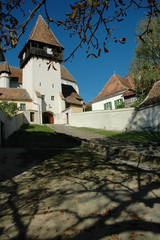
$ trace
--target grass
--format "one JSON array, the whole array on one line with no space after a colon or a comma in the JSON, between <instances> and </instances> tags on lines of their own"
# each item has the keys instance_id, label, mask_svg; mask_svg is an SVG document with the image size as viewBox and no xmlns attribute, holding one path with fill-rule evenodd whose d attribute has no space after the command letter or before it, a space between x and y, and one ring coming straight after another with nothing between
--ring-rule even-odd
<instances>
[{"instance_id":1,"label":"grass","mask_svg":"<svg viewBox=\"0 0 160 240\"><path fill-rule=\"evenodd\" d=\"M12 134L8 139L7 143L9 146L18 147L46 147L63 148L74 147L79 145L80 143L74 139L64 134L55 133L52 129L47 126L39 125L35 124L32 124L28 125L24 125L17 131Z\"/></svg>"},{"instance_id":2,"label":"grass","mask_svg":"<svg viewBox=\"0 0 160 240\"><path fill-rule=\"evenodd\" d=\"M107 137L111 137L112 139L128 141L139 142L146 142L144 143L151 142L160 142L160 132L145 131L139 132L134 131L132 132L124 132L110 131L101 129L85 128L78 128L85 131L88 131L96 133L103 135Z\"/></svg>"}]
</instances>

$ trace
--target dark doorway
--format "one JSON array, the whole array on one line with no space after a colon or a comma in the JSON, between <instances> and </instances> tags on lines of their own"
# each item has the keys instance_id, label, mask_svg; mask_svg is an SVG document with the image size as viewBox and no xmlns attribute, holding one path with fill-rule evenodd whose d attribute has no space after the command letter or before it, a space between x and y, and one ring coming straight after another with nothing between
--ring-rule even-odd
<instances>
[{"instance_id":1,"label":"dark doorway","mask_svg":"<svg viewBox=\"0 0 160 240\"><path fill-rule=\"evenodd\" d=\"M66 115L67 124L69 124L69 114L67 112Z\"/></svg>"},{"instance_id":2,"label":"dark doorway","mask_svg":"<svg viewBox=\"0 0 160 240\"><path fill-rule=\"evenodd\" d=\"M54 124L54 119L53 114L52 114L48 112L44 112L43 115L43 124Z\"/></svg>"}]
</instances>

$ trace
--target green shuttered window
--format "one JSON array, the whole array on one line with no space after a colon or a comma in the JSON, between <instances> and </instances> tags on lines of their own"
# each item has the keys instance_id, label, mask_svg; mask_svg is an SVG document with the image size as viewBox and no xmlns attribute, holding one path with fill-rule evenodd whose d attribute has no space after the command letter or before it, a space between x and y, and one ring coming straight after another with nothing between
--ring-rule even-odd
<instances>
[{"instance_id":1,"label":"green shuttered window","mask_svg":"<svg viewBox=\"0 0 160 240\"><path fill-rule=\"evenodd\" d=\"M108 102L104 104L104 110L112 110L112 103L110 102Z\"/></svg>"},{"instance_id":2,"label":"green shuttered window","mask_svg":"<svg viewBox=\"0 0 160 240\"><path fill-rule=\"evenodd\" d=\"M115 110L117 107L117 106L123 103L123 99L118 99L114 101L115 105Z\"/></svg>"}]
</instances>

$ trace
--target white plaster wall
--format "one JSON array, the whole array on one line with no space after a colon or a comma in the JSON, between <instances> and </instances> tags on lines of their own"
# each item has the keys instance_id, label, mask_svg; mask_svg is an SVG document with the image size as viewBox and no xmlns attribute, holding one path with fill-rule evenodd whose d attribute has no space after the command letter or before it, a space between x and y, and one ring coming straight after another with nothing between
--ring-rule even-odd
<instances>
[{"instance_id":1,"label":"white plaster wall","mask_svg":"<svg viewBox=\"0 0 160 240\"><path fill-rule=\"evenodd\" d=\"M96 128L110 130L122 131L126 130L126 127L128 123L132 117L134 110L133 108L128 108L130 109L120 109L114 110L92 111L80 113L72 113L70 116L70 124L71 126L82 127Z\"/></svg>"},{"instance_id":2,"label":"white plaster wall","mask_svg":"<svg viewBox=\"0 0 160 240\"><path fill-rule=\"evenodd\" d=\"M95 111L79 113L72 113L70 116L70 124L71 126L82 127L86 127L102 129L110 130L123 131L140 131L147 130L160 131L160 105L156 105L158 106L152 106L145 108L137 110L133 108L122 109L103 111Z\"/></svg>"},{"instance_id":3,"label":"white plaster wall","mask_svg":"<svg viewBox=\"0 0 160 240\"><path fill-rule=\"evenodd\" d=\"M61 101L60 94L59 94L61 91L61 83L60 68L60 64L58 63L54 63L54 67L57 69L55 70L51 67L48 71L48 66L47 64L48 60L38 59L36 58L34 61L33 68L34 66L34 72L33 74L34 82L33 86L35 91L39 91L42 95L45 95L46 111L50 111L54 113L55 114L57 114L61 112ZM51 100L51 96L54 96L54 100Z\"/></svg>"},{"instance_id":4,"label":"white plaster wall","mask_svg":"<svg viewBox=\"0 0 160 240\"><path fill-rule=\"evenodd\" d=\"M55 113L53 114L57 114L62 111L61 106L61 98L59 93L61 92L61 83L60 68L60 64L58 63L54 63L54 67L58 70L55 70L51 67L48 71L48 67L47 63L48 61L43 59L34 57L29 60L29 61L25 66L23 70L23 87L27 90L34 102L37 102L37 98L35 95L35 91L37 91L41 93L41 95L45 95L45 100L44 98L45 104L45 110L43 111L49 111ZM54 96L54 100L51 100L51 96Z\"/></svg>"},{"instance_id":5,"label":"white plaster wall","mask_svg":"<svg viewBox=\"0 0 160 240\"><path fill-rule=\"evenodd\" d=\"M135 130L133 131L149 130L160 131L160 105L156 105L158 106L152 106L135 111L131 120L126 127L128 131Z\"/></svg>"},{"instance_id":6,"label":"white plaster wall","mask_svg":"<svg viewBox=\"0 0 160 240\"><path fill-rule=\"evenodd\" d=\"M107 99L94 103L92 103L92 109L93 111L100 110L104 110L104 104L108 102L112 102L112 110L116 109L115 108L115 106L114 101L122 98L124 102L124 97L123 99L122 94L118 94L120 95L117 95L113 97Z\"/></svg>"},{"instance_id":7,"label":"white plaster wall","mask_svg":"<svg viewBox=\"0 0 160 240\"><path fill-rule=\"evenodd\" d=\"M4 74L3 72L0 76L0 87L3 88L9 88L9 74L4 72Z\"/></svg>"},{"instance_id":8,"label":"white plaster wall","mask_svg":"<svg viewBox=\"0 0 160 240\"><path fill-rule=\"evenodd\" d=\"M33 59L32 57L24 67L23 70L23 79L22 88L26 89L28 92L31 98L33 99L34 94L33 83Z\"/></svg>"}]
</instances>

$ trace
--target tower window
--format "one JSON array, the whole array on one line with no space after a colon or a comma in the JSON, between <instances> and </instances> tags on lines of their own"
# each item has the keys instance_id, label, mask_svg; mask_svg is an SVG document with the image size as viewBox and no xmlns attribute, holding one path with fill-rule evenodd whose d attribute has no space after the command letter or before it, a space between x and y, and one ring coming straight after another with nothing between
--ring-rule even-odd
<instances>
[{"instance_id":1,"label":"tower window","mask_svg":"<svg viewBox=\"0 0 160 240\"><path fill-rule=\"evenodd\" d=\"M51 100L54 101L54 96L51 96Z\"/></svg>"},{"instance_id":2,"label":"tower window","mask_svg":"<svg viewBox=\"0 0 160 240\"><path fill-rule=\"evenodd\" d=\"M52 88L54 88L54 84L52 84Z\"/></svg>"},{"instance_id":3,"label":"tower window","mask_svg":"<svg viewBox=\"0 0 160 240\"><path fill-rule=\"evenodd\" d=\"M24 60L26 55L24 51L23 56L23 58Z\"/></svg>"},{"instance_id":4,"label":"tower window","mask_svg":"<svg viewBox=\"0 0 160 240\"><path fill-rule=\"evenodd\" d=\"M47 48L47 54L53 55L52 54L53 52L51 48Z\"/></svg>"}]
</instances>

